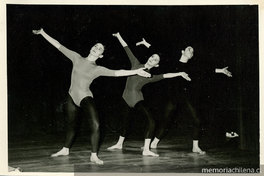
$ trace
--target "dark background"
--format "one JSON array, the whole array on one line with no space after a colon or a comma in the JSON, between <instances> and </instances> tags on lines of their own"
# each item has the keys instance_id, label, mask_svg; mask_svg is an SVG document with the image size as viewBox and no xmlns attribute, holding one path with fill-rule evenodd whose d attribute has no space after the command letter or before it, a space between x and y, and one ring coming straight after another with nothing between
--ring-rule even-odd
<instances>
[{"instance_id":1,"label":"dark background","mask_svg":"<svg viewBox=\"0 0 264 176\"><path fill-rule=\"evenodd\" d=\"M66 47L79 53L83 56L87 56L91 47L97 42L103 43L106 47L103 59L99 59L98 64L114 69L129 68L129 60L116 38L112 37L112 33L120 32L125 40L142 63L146 62L147 58L155 51L161 54L160 69L154 69L154 73L163 73L180 58L182 49L189 45L193 46L195 53L194 61L202 70L208 66L221 68L228 66L233 75L232 79L219 74L201 79L201 89L195 93L199 94L200 109L202 113L203 125L203 135L215 138L216 135L223 136L226 129L229 125L240 134L239 147L242 149L259 150L259 89L258 6L247 6L243 5L229 6L119 6L27 5L7 5L7 45L8 107L8 127L9 141L36 136L63 134L65 117L63 113L63 107L70 84L71 62L40 36L33 35L32 30L42 28ZM100 77L94 81L91 87L96 101L102 124L104 135L117 130L120 119L117 115L119 110L118 105L125 83L126 78L112 78ZM156 117L160 112L159 105L166 101L163 94L170 82L166 80L145 86L143 90L146 99ZM135 43L142 40L142 36L153 45L148 49L142 46L136 47ZM137 120L135 125L139 132L143 130L142 121ZM175 127L187 128L189 124L183 121L180 126L175 123ZM86 122L84 118L82 130L86 130Z\"/></svg>"}]
</instances>

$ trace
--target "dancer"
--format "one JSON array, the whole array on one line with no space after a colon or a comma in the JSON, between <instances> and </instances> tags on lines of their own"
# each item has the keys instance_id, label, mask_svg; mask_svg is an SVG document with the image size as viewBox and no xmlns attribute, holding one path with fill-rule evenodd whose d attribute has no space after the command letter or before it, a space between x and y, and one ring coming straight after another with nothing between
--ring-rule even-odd
<instances>
[{"instance_id":1,"label":"dancer","mask_svg":"<svg viewBox=\"0 0 264 176\"><path fill-rule=\"evenodd\" d=\"M67 99L66 110L68 120L67 125L67 131L66 138L64 146L60 151L56 153L51 155L53 157L69 155L69 149L75 136L76 120L77 115L81 108L83 110L83 114L86 118L90 117L91 138L91 142L92 148L90 160L97 164L103 164L103 161L98 158L97 154L98 150L99 136L99 120L92 93L90 89L90 86L94 79L100 76L113 76L113 77L134 75L137 74L146 77L150 77L150 74L146 72L141 68L133 70L111 70L101 66L96 65L95 61L99 58L103 58L104 47L101 43L97 43L92 47L88 56L84 58L77 53L68 49L62 45L56 40L51 37L42 29L38 30L33 30L33 33L38 35L39 34L44 37L47 41L55 47L73 62L73 67L71 77L71 85L69 90L69 94Z\"/></svg>"},{"instance_id":2,"label":"dancer","mask_svg":"<svg viewBox=\"0 0 264 176\"><path fill-rule=\"evenodd\" d=\"M201 154L205 154L205 151L201 150L199 146L200 122L200 116L195 107L200 102L193 102L193 101L198 101L196 97L199 92L197 94L197 89L198 89L197 85L200 84L199 80L199 70L197 70L197 65L193 66L191 64L187 64L193 56L194 50L191 46L187 46L184 51L182 49L182 54L177 65L175 69L178 71L183 71L189 74L192 78L192 83L182 82L181 80L177 81L177 84L171 84L169 91L169 98L163 114L162 121L157 131L154 139L151 143L151 148L156 148L163 134L165 129L169 122L173 112L177 109L178 110L185 109L189 113L193 120L193 145L192 152ZM222 73L228 76L228 77L232 77L232 73L227 70L227 67L221 69L217 68L210 73L216 72L214 73Z\"/></svg>"},{"instance_id":3,"label":"dancer","mask_svg":"<svg viewBox=\"0 0 264 176\"><path fill-rule=\"evenodd\" d=\"M108 148L109 150L116 149L122 149L123 144L127 131L129 124L129 118L128 114L130 109L133 108L140 112L147 120L143 153L141 153L145 156L160 156L150 150L150 143L153 133L155 125L154 120L151 115L151 114L145 105L143 95L141 91L142 87L147 84L151 82L155 82L165 78L171 78L181 76L186 80L191 81L187 74L183 72L178 73L170 73L158 75L154 75L150 78L144 78L137 76L132 76L127 78L126 85L125 89L123 93L123 115L123 128L118 141L116 144ZM160 59L159 54L153 54L148 60L145 64L141 64L136 57L135 57L130 49L119 33L113 34L113 36L117 38L122 46L126 52L130 60L132 69L143 68L149 70L154 67L158 66Z\"/></svg>"}]
</instances>

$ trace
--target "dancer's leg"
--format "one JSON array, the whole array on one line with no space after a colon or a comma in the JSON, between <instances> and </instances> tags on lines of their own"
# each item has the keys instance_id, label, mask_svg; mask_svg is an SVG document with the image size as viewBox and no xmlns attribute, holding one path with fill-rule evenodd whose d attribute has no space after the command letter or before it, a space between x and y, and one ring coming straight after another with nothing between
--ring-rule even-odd
<instances>
[{"instance_id":1,"label":"dancer's leg","mask_svg":"<svg viewBox=\"0 0 264 176\"><path fill-rule=\"evenodd\" d=\"M121 149L123 148L123 144L127 133L128 127L129 129L130 119L130 114L129 116L130 109L129 107L123 99L122 100L120 106L122 122L122 127L118 141L115 145L112 146L107 148L109 150L117 149Z\"/></svg>"},{"instance_id":2,"label":"dancer's leg","mask_svg":"<svg viewBox=\"0 0 264 176\"><path fill-rule=\"evenodd\" d=\"M199 146L200 131L201 127L200 122L200 118L198 114L197 113L197 112L191 103L188 99L185 99L186 106L188 110L189 113L190 111L190 114L193 120L193 146L192 150L194 153L205 154L205 151L202 151Z\"/></svg>"},{"instance_id":3,"label":"dancer's leg","mask_svg":"<svg viewBox=\"0 0 264 176\"><path fill-rule=\"evenodd\" d=\"M175 106L172 101L168 101L165 106L164 111L162 114L162 117L160 117L159 123L157 127L157 129L154 140L151 143L150 147L153 148L157 148L157 146L161 138L163 137L165 130L169 125L169 123L171 120L172 115L175 110Z\"/></svg>"},{"instance_id":4,"label":"dancer's leg","mask_svg":"<svg viewBox=\"0 0 264 176\"><path fill-rule=\"evenodd\" d=\"M76 118L78 114L79 110L79 107L76 106L73 101L70 95L68 95L66 104L65 109L66 113L67 127L66 137L64 147L59 151L58 152L51 155L53 157L69 155L69 148L71 147L73 139L74 139L76 131L76 124L77 126Z\"/></svg>"},{"instance_id":5,"label":"dancer's leg","mask_svg":"<svg viewBox=\"0 0 264 176\"><path fill-rule=\"evenodd\" d=\"M145 136L144 147L143 152L142 154L146 156L159 156L158 154L154 154L156 153L150 151L150 143L153 133L155 126L155 122L151 114L144 104L144 101L139 101L135 106L136 110L137 110L142 114L145 119L146 117L147 122Z\"/></svg>"},{"instance_id":6,"label":"dancer's leg","mask_svg":"<svg viewBox=\"0 0 264 176\"><path fill-rule=\"evenodd\" d=\"M90 118L89 123L91 131L91 139L92 153L90 158L91 162L93 162L97 164L103 164L103 161L98 158L97 154L98 150L100 133L99 128L99 119L98 114L94 101L92 97L86 97L81 101L80 105L83 111L84 117L86 118Z\"/></svg>"}]
</instances>

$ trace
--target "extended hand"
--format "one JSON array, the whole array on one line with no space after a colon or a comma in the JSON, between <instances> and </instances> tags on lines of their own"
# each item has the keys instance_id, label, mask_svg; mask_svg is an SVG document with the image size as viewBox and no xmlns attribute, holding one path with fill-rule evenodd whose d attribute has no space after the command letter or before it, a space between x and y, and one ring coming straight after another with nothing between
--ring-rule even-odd
<instances>
[{"instance_id":1,"label":"extended hand","mask_svg":"<svg viewBox=\"0 0 264 176\"><path fill-rule=\"evenodd\" d=\"M118 32L113 34L111 34L115 37L121 36L120 35L120 33Z\"/></svg>"},{"instance_id":2,"label":"extended hand","mask_svg":"<svg viewBox=\"0 0 264 176\"><path fill-rule=\"evenodd\" d=\"M141 68L137 70L137 75L144 77L151 77L151 74L143 70L145 68Z\"/></svg>"},{"instance_id":3,"label":"extended hand","mask_svg":"<svg viewBox=\"0 0 264 176\"><path fill-rule=\"evenodd\" d=\"M223 67L225 68L221 69L221 72L229 77L232 77L232 73L226 69L228 69L228 67Z\"/></svg>"},{"instance_id":4,"label":"extended hand","mask_svg":"<svg viewBox=\"0 0 264 176\"><path fill-rule=\"evenodd\" d=\"M32 30L33 34L39 35L40 34L43 32L43 28L39 29L41 30Z\"/></svg>"},{"instance_id":5,"label":"extended hand","mask_svg":"<svg viewBox=\"0 0 264 176\"><path fill-rule=\"evenodd\" d=\"M183 72L181 72L180 75L185 79L188 81L191 81L191 79L188 75L187 73Z\"/></svg>"},{"instance_id":6,"label":"extended hand","mask_svg":"<svg viewBox=\"0 0 264 176\"><path fill-rule=\"evenodd\" d=\"M146 46L148 48L152 45L148 43L148 41L147 43L143 37L141 42L137 42L136 45L137 46L142 45L142 44Z\"/></svg>"}]
</instances>

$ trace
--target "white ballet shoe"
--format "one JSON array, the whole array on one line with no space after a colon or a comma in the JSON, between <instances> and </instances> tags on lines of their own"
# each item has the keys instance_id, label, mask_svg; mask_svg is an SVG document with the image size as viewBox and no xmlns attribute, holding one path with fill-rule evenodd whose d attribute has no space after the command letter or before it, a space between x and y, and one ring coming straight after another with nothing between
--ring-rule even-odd
<instances>
[{"instance_id":1,"label":"white ballet shoe","mask_svg":"<svg viewBox=\"0 0 264 176\"><path fill-rule=\"evenodd\" d=\"M56 153L52 154L51 157L65 156L69 155L69 149L65 148L62 148L61 150Z\"/></svg>"},{"instance_id":2,"label":"white ballet shoe","mask_svg":"<svg viewBox=\"0 0 264 176\"><path fill-rule=\"evenodd\" d=\"M152 149L156 149L157 148L157 144L155 144L151 143L150 148Z\"/></svg>"},{"instance_id":3,"label":"white ballet shoe","mask_svg":"<svg viewBox=\"0 0 264 176\"><path fill-rule=\"evenodd\" d=\"M102 160L101 160L97 157L92 157L91 155L90 160L91 162L99 165L103 165L104 164Z\"/></svg>"},{"instance_id":4,"label":"white ballet shoe","mask_svg":"<svg viewBox=\"0 0 264 176\"><path fill-rule=\"evenodd\" d=\"M109 150L120 149L118 150L122 149L122 145L117 144L115 145L114 145L110 147L107 148L107 150Z\"/></svg>"},{"instance_id":5,"label":"white ballet shoe","mask_svg":"<svg viewBox=\"0 0 264 176\"><path fill-rule=\"evenodd\" d=\"M16 168L8 166L8 172L22 172L22 169L19 167Z\"/></svg>"},{"instance_id":6,"label":"white ballet shoe","mask_svg":"<svg viewBox=\"0 0 264 176\"><path fill-rule=\"evenodd\" d=\"M206 153L206 152L201 150L200 148L193 148L192 151L193 153L197 153L201 155L207 154Z\"/></svg>"},{"instance_id":7,"label":"white ballet shoe","mask_svg":"<svg viewBox=\"0 0 264 176\"><path fill-rule=\"evenodd\" d=\"M150 151L151 150L144 150L142 153L143 156L151 156L158 157L159 155L155 153Z\"/></svg>"}]
</instances>

